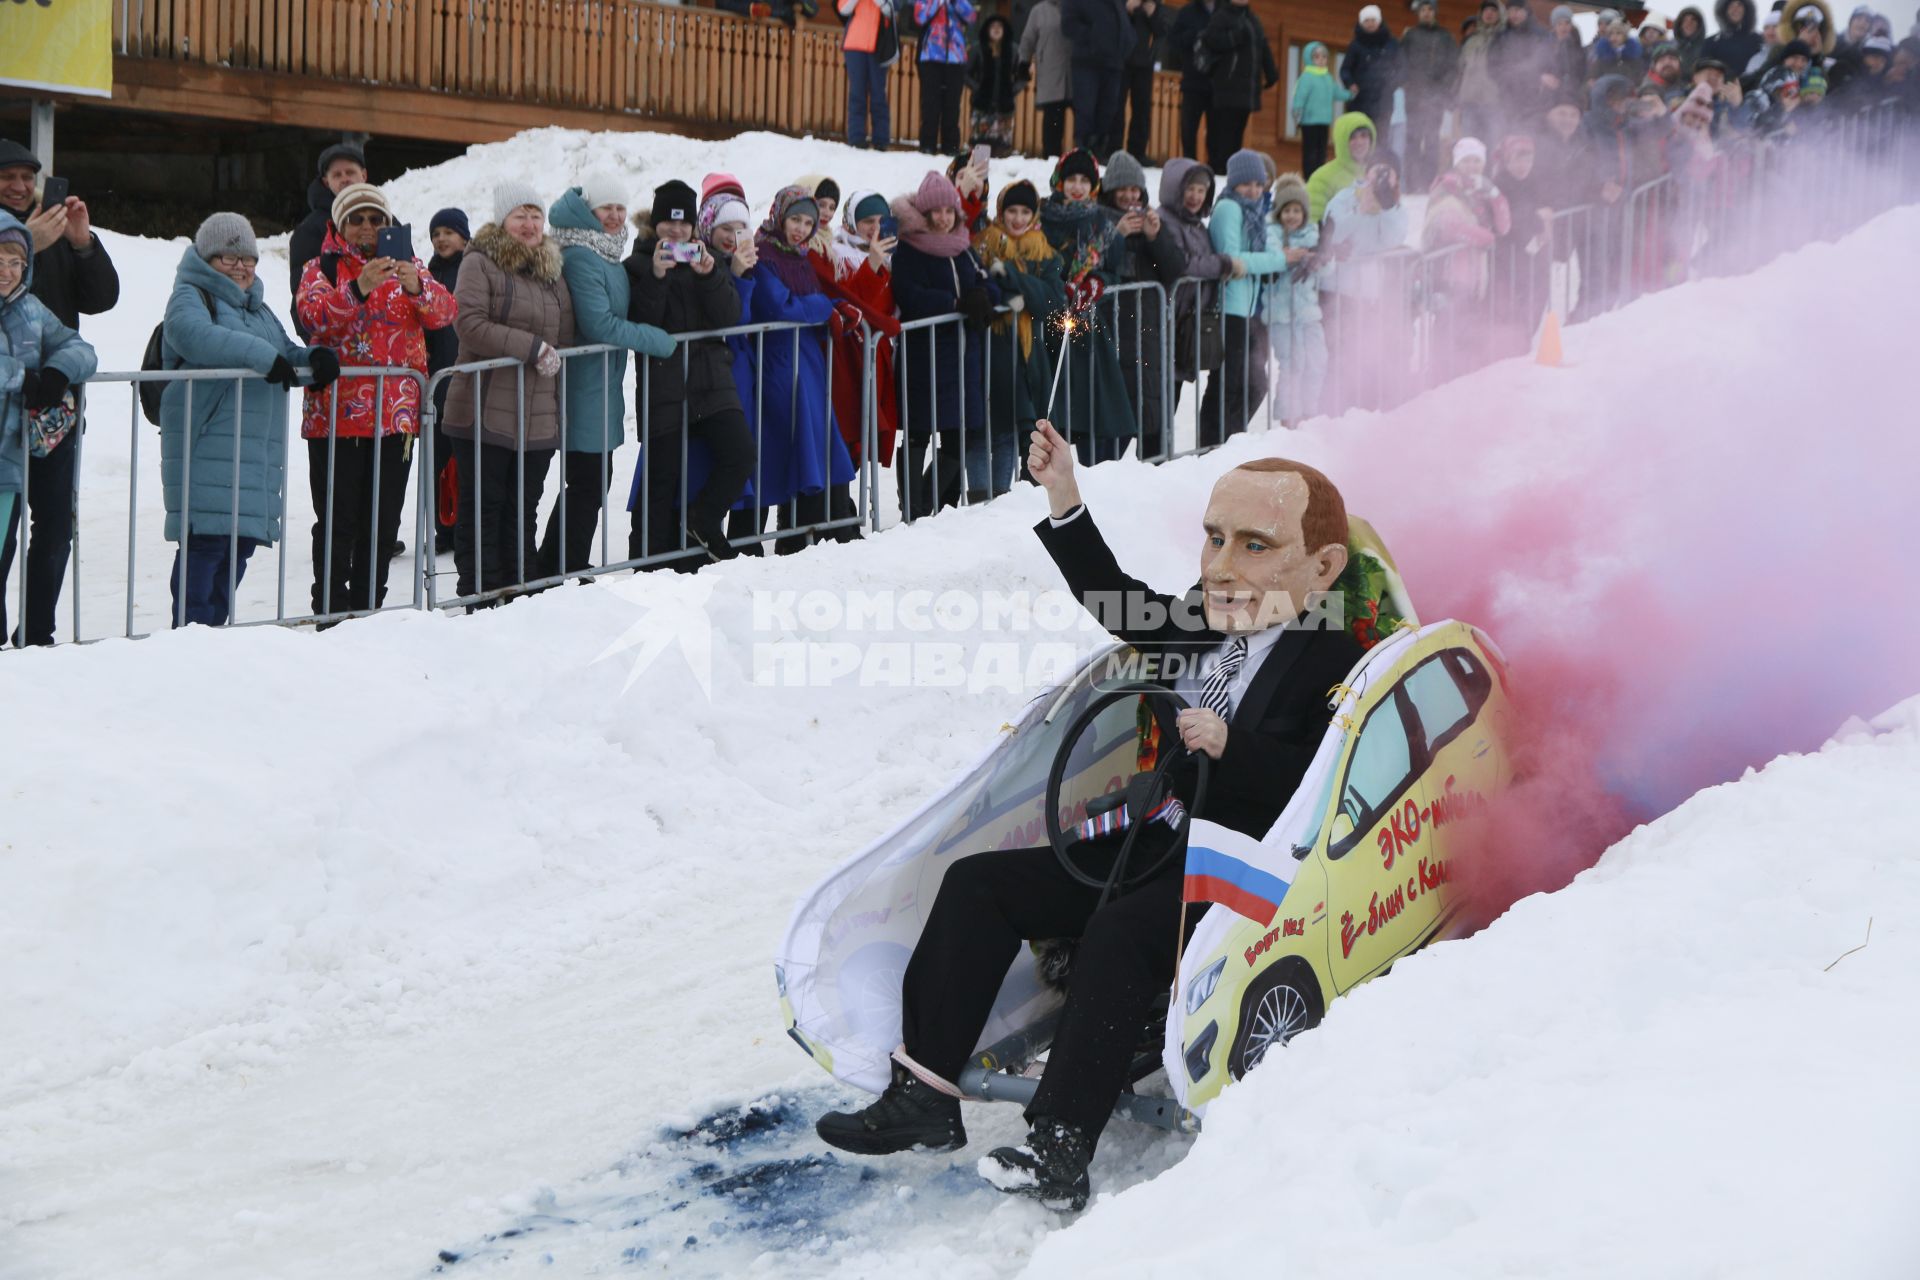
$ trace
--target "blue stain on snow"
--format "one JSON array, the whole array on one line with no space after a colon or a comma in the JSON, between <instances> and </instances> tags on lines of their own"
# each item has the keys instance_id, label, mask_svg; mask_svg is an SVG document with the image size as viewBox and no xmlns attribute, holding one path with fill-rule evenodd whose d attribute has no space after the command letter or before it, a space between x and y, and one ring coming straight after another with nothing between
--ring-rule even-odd
<instances>
[{"instance_id":1,"label":"blue stain on snow","mask_svg":"<svg viewBox=\"0 0 1920 1280\"><path fill-rule=\"evenodd\" d=\"M473 1244L442 1250L432 1272L495 1270L502 1264L554 1264L585 1273L688 1268L725 1275L769 1250L827 1255L849 1240L897 1227L926 1210L904 1202L894 1190L909 1182L919 1191L952 1198L994 1195L972 1172L972 1160L932 1166L940 1157L846 1158L821 1144L812 1129L813 1117L846 1101L834 1089L766 1097L709 1115L689 1129L668 1129L603 1173L542 1193L530 1211Z\"/></svg>"}]
</instances>

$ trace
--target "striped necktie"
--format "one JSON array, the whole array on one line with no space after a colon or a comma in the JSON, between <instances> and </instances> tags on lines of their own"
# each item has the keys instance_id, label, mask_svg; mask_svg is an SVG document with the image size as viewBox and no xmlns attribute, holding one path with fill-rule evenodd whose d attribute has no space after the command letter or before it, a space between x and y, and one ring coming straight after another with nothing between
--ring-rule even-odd
<instances>
[{"instance_id":1,"label":"striped necktie","mask_svg":"<svg viewBox=\"0 0 1920 1280\"><path fill-rule=\"evenodd\" d=\"M1224 721L1230 721L1232 708L1229 692L1245 660L1248 644L1244 637L1235 637L1229 643L1201 691L1200 702L1203 707L1216 713Z\"/></svg>"}]
</instances>

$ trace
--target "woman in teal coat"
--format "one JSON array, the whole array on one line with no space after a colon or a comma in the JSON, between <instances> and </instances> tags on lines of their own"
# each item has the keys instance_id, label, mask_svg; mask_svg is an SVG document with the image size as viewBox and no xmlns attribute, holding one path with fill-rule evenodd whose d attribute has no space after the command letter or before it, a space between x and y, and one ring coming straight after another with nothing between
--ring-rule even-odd
<instances>
[{"instance_id":1,"label":"woman in teal coat","mask_svg":"<svg viewBox=\"0 0 1920 1280\"><path fill-rule=\"evenodd\" d=\"M1214 252L1235 262L1234 277L1222 284L1224 365L1210 376L1198 415L1197 440L1203 446L1217 444L1242 431L1268 391L1268 337L1262 310L1263 277L1277 278L1289 269L1284 252L1268 248L1268 223L1261 210L1270 181L1260 153L1242 149L1229 158L1226 189L1208 225Z\"/></svg>"},{"instance_id":2,"label":"woman in teal coat","mask_svg":"<svg viewBox=\"0 0 1920 1280\"><path fill-rule=\"evenodd\" d=\"M0 531L4 531L5 551L0 556L0 643L9 633L6 624L5 587L15 549L15 525L26 484L29 455L45 457L74 429L76 417L68 389L94 375L97 363L94 350L32 294L34 257L31 237L19 220L0 210Z\"/></svg>"},{"instance_id":3,"label":"woman in teal coat","mask_svg":"<svg viewBox=\"0 0 1920 1280\"><path fill-rule=\"evenodd\" d=\"M178 381L166 385L161 407L161 468L166 516L164 537L179 544L171 579L174 596L173 624L223 625L231 615L230 585L237 586L253 549L279 540L284 506L289 393L298 381L297 367L311 370L313 387L328 386L339 374L338 358L327 348L305 348L292 341L266 304L256 272L258 251L252 230L242 215L216 212L201 225L179 265L163 324L163 362L166 369L248 369L263 379Z\"/></svg>"},{"instance_id":4,"label":"woman in teal coat","mask_svg":"<svg viewBox=\"0 0 1920 1280\"><path fill-rule=\"evenodd\" d=\"M541 574L549 576L580 570L590 565L594 532L599 523L612 472L611 455L624 441L625 409L623 384L629 349L657 359L674 354L675 342L663 329L629 320L630 282L623 265L630 231L626 198L617 179L597 175L565 193L550 209L551 236L561 247L563 275L571 295L577 340L583 345L602 344L623 348L615 352L571 357L564 369L564 531L559 502L553 508L540 548Z\"/></svg>"}]
</instances>

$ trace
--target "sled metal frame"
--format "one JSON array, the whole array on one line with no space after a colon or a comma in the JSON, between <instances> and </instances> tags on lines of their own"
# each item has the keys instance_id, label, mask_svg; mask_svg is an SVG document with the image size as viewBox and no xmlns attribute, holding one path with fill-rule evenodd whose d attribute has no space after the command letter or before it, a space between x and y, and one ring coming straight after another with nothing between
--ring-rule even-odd
<instances>
[{"instance_id":1,"label":"sled metal frame","mask_svg":"<svg viewBox=\"0 0 1920 1280\"><path fill-rule=\"evenodd\" d=\"M1021 1074L1050 1046L1060 1018L1057 1011L977 1052L955 1081L965 1098L979 1101L1016 1103L1024 1107L1030 1104L1040 1085L1038 1077ZM1122 1092L1114 1107L1114 1114L1151 1127L1174 1132L1197 1133L1201 1119L1168 1096Z\"/></svg>"}]
</instances>

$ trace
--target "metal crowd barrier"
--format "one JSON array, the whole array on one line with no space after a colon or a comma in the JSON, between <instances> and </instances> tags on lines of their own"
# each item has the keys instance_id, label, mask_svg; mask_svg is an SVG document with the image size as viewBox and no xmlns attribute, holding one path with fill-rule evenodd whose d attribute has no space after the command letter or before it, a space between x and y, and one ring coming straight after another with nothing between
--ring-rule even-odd
<instances>
[{"instance_id":1,"label":"metal crowd barrier","mask_svg":"<svg viewBox=\"0 0 1920 1280\"><path fill-rule=\"evenodd\" d=\"M1266 319L1265 291L1289 287L1284 275L1252 278L1262 295L1251 318L1221 317L1218 360L1206 362L1201 323L1188 322L1191 348L1177 349L1182 319L1220 310L1227 281L1194 279L1117 285L1065 336L1055 316L1030 317L1054 358L1053 409L1084 460L1122 456L1130 440L1139 459L1156 461L1208 451L1265 418L1264 429L1350 408L1385 409L1487 362L1526 351L1548 311L1577 322L1682 281L1751 270L1815 238L1841 234L1899 202L1920 198L1920 141L1886 102L1788 139L1722 139L1710 164L1680 167L1639 184L1615 202L1554 210L1542 225L1534 210L1513 210L1514 232L1493 242L1335 259L1319 283L1320 336L1289 306L1284 328ZM323 625L388 609L470 607L577 578L670 564L698 553L687 530L691 413L683 401L678 424L656 424L649 400L653 362L637 354L636 420L641 456L627 557L611 549L613 451L598 451L599 565L573 563L567 535L571 495L564 463L551 515L557 561L530 561L528 545L545 487L528 487L529 464L544 471L565 448L567 379L610 374L614 346L585 345L560 352L558 441L550 451L528 447L524 363L509 359L472 362L426 377L406 368L347 368L342 377L374 379L376 420L383 419L388 379L412 379L422 403L411 591L382 602L370 573L365 600L332 599L339 382L330 393L316 609L288 611L286 593L290 504L283 484L274 615L242 620L237 599L241 448L235 448L228 536L228 625ZM756 451L751 497L734 504L744 527L727 533L738 548L882 528L877 362L883 342L893 344L901 442L896 477L903 521L999 496L1018 474L1024 422L995 401L995 367L1016 357L1012 325L973 331L957 313L902 322L895 338L865 325L837 339L832 325L767 324L675 335L684 379L696 341L747 344L755 370L764 370L768 342L791 344L793 372L785 388L756 377L750 413ZM456 464L474 467L473 591L441 592L431 553L438 482L435 393L455 377L473 377L479 409L487 376L511 370L517 386L513 563L509 582L486 577L482 432L456 450ZM776 532L764 494L767 405L785 392L789 424L801 418L800 351L807 340L822 343L829 413L817 435L822 473L830 482L837 432L832 408L835 343L860 343L859 463L849 490L784 501ZM201 384L258 380L247 369L96 374L91 384L126 384L129 396L127 584L122 635L137 634L141 422L136 393L140 383L187 383L185 414ZM655 546L653 444L666 433L679 440L675 537ZM181 457L182 533L172 577L174 626L184 621L192 487L191 448ZM27 626L30 524L24 492L14 504L19 625ZM1093 369L1096 344L1120 362L1128 403L1108 411ZM79 518L70 558L72 639L84 641ZM381 455L373 453L370 543L380 542ZM1193 435L1185 438L1177 411L1188 381L1194 383ZM1126 430L1097 431L1110 414L1125 414ZM940 398L951 393L958 420L943 423ZM978 387L968 373L968 353L980 343ZM242 396L235 394L232 431L242 437ZM1324 370L1299 357L1325 344ZM83 475L76 439L75 502ZM607 418L602 441L625 428ZM1016 314L1000 307L995 325Z\"/></svg>"}]
</instances>

